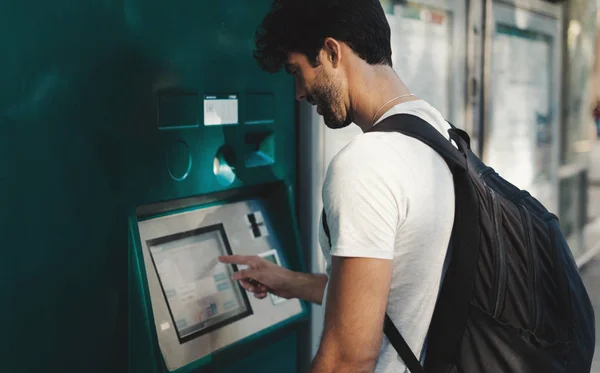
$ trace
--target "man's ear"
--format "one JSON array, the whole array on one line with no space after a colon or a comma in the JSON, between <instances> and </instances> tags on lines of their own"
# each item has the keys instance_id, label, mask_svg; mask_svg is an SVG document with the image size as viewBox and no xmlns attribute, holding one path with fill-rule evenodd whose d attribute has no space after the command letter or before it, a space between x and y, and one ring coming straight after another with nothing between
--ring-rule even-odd
<instances>
[{"instance_id":1,"label":"man's ear","mask_svg":"<svg viewBox=\"0 0 600 373\"><path fill-rule=\"evenodd\" d=\"M326 59L331 63L333 68L337 67L341 60L341 54L342 50L341 45L338 41L330 37L329 37L324 40L323 49L325 53Z\"/></svg>"}]
</instances>

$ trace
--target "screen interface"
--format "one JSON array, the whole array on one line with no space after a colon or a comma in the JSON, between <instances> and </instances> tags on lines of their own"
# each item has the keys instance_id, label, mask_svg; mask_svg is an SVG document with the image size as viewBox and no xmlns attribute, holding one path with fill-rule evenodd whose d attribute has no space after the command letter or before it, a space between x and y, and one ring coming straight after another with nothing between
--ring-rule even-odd
<instances>
[{"instance_id":1,"label":"screen interface","mask_svg":"<svg viewBox=\"0 0 600 373\"><path fill-rule=\"evenodd\" d=\"M231 281L232 267L218 262L219 255L230 255L231 251L223 226L221 224L150 240L147 243L168 306L181 343L192 339L252 314L251 308L246 294L237 282Z\"/></svg>"}]
</instances>

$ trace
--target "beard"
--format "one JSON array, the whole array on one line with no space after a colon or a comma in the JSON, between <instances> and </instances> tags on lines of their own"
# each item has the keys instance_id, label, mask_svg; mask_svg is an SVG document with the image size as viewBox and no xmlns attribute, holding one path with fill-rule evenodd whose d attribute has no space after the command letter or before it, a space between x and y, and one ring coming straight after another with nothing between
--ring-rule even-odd
<instances>
[{"instance_id":1,"label":"beard","mask_svg":"<svg viewBox=\"0 0 600 373\"><path fill-rule=\"evenodd\" d=\"M323 110L323 115L324 122L328 128L333 129L340 129L349 126L352 122L348 115L341 116L340 114L336 113L331 105L325 105L322 110Z\"/></svg>"},{"instance_id":2,"label":"beard","mask_svg":"<svg viewBox=\"0 0 600 373\"><path fill-rule=\"evenodd\" d=\"M309 102L316 102L318 112L322 115L326 126L331 129L340 129L346 127L352 123L351 116L344 112L342 88L331 79L325 76L324 72L321 69L315 78L315 82L319 82L314 87L311 94L308 99Z\"/></svg>"}]
</instances>

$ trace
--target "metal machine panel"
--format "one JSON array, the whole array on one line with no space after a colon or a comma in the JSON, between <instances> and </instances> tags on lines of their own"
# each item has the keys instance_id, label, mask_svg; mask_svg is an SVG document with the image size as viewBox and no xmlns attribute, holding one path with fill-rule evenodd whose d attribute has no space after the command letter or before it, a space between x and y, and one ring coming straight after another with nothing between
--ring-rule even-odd
<instances>
[{"instance_id":1,"label":"metal machine panel","mask_svg":"<svg viewBox=\"0 0 600 373\"><path fill-rule=\"evenodd\" d=\"M171 372L206 356L303 313L301 303L296 299L287 300L272 295L263 300L248 296L243 288L230 278L237 266L224 265L217 260L219 255L260 255L281 265L287 266L268 215L261 203L255 199L239 202L191 210L140 221L138 226L158 342L167 367Z\"/></svg>"},{"instance_id":2,"label":"metal machine panel","mask_svg":"<svg viewBox=\"0 0 600 373\"><path fill-rule=\"evenodd\" d=\"M559 87L560 81L560 16L549 11L547 3L536 7L534 2L507 4L493 3L487 43L488 99L484 140L484 161L494 168L503 176L520 188L528 190L551 210L556 211L558 200L559 131L560 109Z\"/></svg>"}]
</instances>

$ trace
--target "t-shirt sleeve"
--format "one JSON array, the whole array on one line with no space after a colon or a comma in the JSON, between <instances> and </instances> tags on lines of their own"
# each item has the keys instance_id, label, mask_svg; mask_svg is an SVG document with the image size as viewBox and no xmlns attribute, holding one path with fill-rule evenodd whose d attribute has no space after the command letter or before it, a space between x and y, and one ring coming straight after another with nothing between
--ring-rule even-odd
<instances>
[{"instance_id":1,"label":"t-shirt sleeve","mask_svg":"<svg viewBox=\"0 0 600 373\"><path fill-rule=\"evenodd\" d=\"M402 178L410 180L406 165L390 164L386 162L386 144L377 144L371 141L370 146L356 145L359 149L345 149L333 159L328 170L323 188L323 202L331 239L331 255L347 257L362 257L384 259L393 259L397 231L406 217L408 204Z\"/></svg>"}]
</instances>

